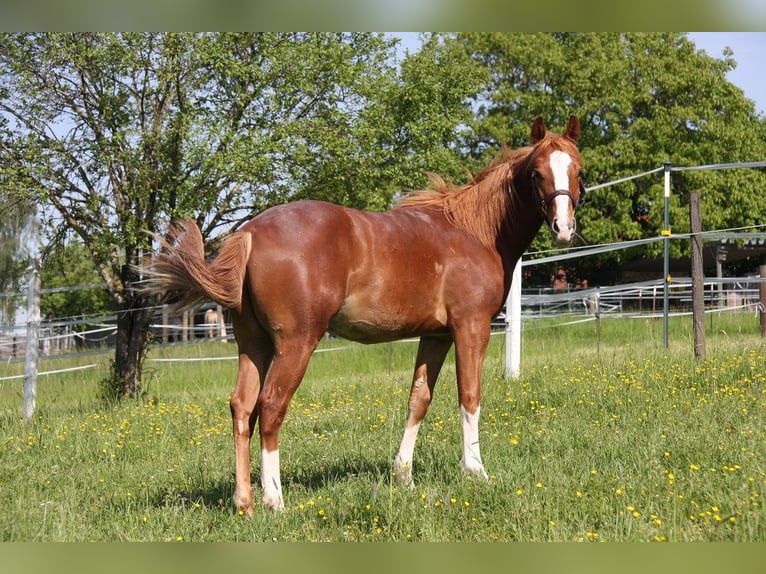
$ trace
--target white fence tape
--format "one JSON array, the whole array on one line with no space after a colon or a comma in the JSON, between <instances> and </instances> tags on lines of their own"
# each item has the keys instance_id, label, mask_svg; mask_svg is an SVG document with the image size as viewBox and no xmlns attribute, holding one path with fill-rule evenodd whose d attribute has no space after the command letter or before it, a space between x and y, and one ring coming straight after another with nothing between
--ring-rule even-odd
<instances>
[{"instance_id":1,"label":"white fence tape","mask_svg":"<svg viewBox=\"0 0 766 574\"><path fill-rule=\"evenodd\" d=\"M38 375L39 376L63 373L84 370L96 367L98 364L90 364L81 366L63 369L51 370L52 371L39 372ZM0 377L0 381L6 381L11 380L22 379L27 375L16 375L14 376Z\"/></svg>"}]
</instances>

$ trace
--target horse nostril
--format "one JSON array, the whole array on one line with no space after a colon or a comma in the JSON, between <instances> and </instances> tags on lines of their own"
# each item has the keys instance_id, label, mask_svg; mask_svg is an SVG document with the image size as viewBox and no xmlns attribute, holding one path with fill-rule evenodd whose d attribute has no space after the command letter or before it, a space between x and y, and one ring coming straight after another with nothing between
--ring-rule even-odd
<instances>
[{"instance_id":1,"label":"horse nostril","mask_svg":"<svg viewBox=\"0 0 766 574\"><path fill-rule=\"evenodd\" d=\"M554 233L558 234L560 231L560 229L558 225L558 220L556 219L554 219L551 225L551 228Z\"/></svg>"}]
</instances>

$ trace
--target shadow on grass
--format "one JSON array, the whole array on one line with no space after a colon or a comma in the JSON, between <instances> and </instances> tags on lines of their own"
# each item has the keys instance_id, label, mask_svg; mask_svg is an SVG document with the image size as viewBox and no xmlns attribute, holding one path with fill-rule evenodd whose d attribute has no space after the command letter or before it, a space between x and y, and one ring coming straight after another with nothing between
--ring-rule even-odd
<instances>
[{"instance_id":1,"label":"shadow on grass","mask_svg":"<svg viewBox=\"0 0 766 574\"><path fill-rule=\"evenodd\" d=\"M281 474L286 505L290 504L293 498L321 489L353 482L360 481L372 492L391 482L391 462L382 460L374 461L361 458L349 458L334 463L298 469ZM157 491L151 499L151 504L158 509L173 508L183 510L194 508L204 508L212 510L235 511L232 501L235 479L233 472L226 479L221 476L197 488L186 490L165 489L161 492ZM255 467L250 477L256 509L259 507L261 494L259 469Z\"/></svg>"}]
</instances>

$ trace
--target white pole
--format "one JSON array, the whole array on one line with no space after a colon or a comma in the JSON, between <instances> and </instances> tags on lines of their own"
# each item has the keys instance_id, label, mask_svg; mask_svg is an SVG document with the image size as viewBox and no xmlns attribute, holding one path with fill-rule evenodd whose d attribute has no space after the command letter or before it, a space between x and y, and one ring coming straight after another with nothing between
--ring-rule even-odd
<instances>
[{"instance_id":1,"label":"white pole","mask_svg":"<svg viewBox=\"0 0 766 574\"><path fill-rule=\"evenodd\" d=\"M40 277L39 242L39 226L36 216L36 209L29 216L27 229L30 234L27 245L29 252L30 261L27 308L27 333L25 363L25 371L23 387L23 396L22 415L24 421L29 421L34 415L36 407L39 350L40 308L41 281Z\"/></svg>"},{"instance_id":2,"label":"white pole","mask_svg":"<svg viewBox=\"0 0 766 574\"><path fill-rule=\"evenodd\" d=\"M670 183L671 163L667 161L664 165L664 228L661 233L664 237L664 281L663 304L663 319L664 347L668 350L669 342L669 287L671 279L669 268L669 240L671 235L669 206L670 198Z\"/></svg>"},{"instance_id":3,"label":"white pole","mask_svg":"<svg viewBox=\"0 0 766 574\"><path fill-rule=\"evenodd\" d=\"M28 310L25 373L23 389L23 420L28 421L34 416L36 405L38 369L39 336L40 320L40 295L41 285L39 269L39 260L34 257L31 268L28 291Z\"/></svg>"},{"instance_id":4,"label":"white pole","mask_svg":"<svg viewBox=\"0 0 766 574\"><path fill-rule=\"evenodd\" d=\"M505 374L506 378L518 379L520 375L521 347L521 286L522 278L521 271L522 263L520 258L517 262L513 272L510 290L506 304L506 329Z\"/></svg>"}]
</instances>

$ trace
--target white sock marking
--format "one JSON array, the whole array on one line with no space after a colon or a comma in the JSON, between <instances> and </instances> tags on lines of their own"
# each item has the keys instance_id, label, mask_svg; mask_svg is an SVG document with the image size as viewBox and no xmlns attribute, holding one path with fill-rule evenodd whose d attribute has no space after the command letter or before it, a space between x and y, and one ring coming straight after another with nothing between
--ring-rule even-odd
<instances>
[{"instance_id":1,"label":"white sock marking","mask_svg":"<svg viewBox=\"0 0 766 574\"><path fill-rule=\"evenodd\" d=\"M415 445L420 425L419 423L409 427L405 427L404 434L397 457L397 462L404 466L411 466L413 458L414 450Z\"/></svg>"},{"instance_id":2,"label":"white sock marking","mask_svg":"<svg viewBox=\"0 0 766 574\"><path fill-rule=\"evenodd\" d=\"M269 451L262 449L261 454L261 478L263 493L263 501L265 506L272 511L280 511L284 509L280 475L279 460L279 450Z\"/></svg>"},{"instance_id":3,"label":"white sock marking","mask_svg":"<svg viewBox=\"0 0 766 574\"><path fill-rule=\"evenodd\" d=\"M487 475L482 463L479 442L479 429L480 407L477 407L475 413L469 413L461 404L460 408L462 417L463 435L463 466L465 471L469 473L483 475L486 479Z\"/></svg>"}]
</instances>

